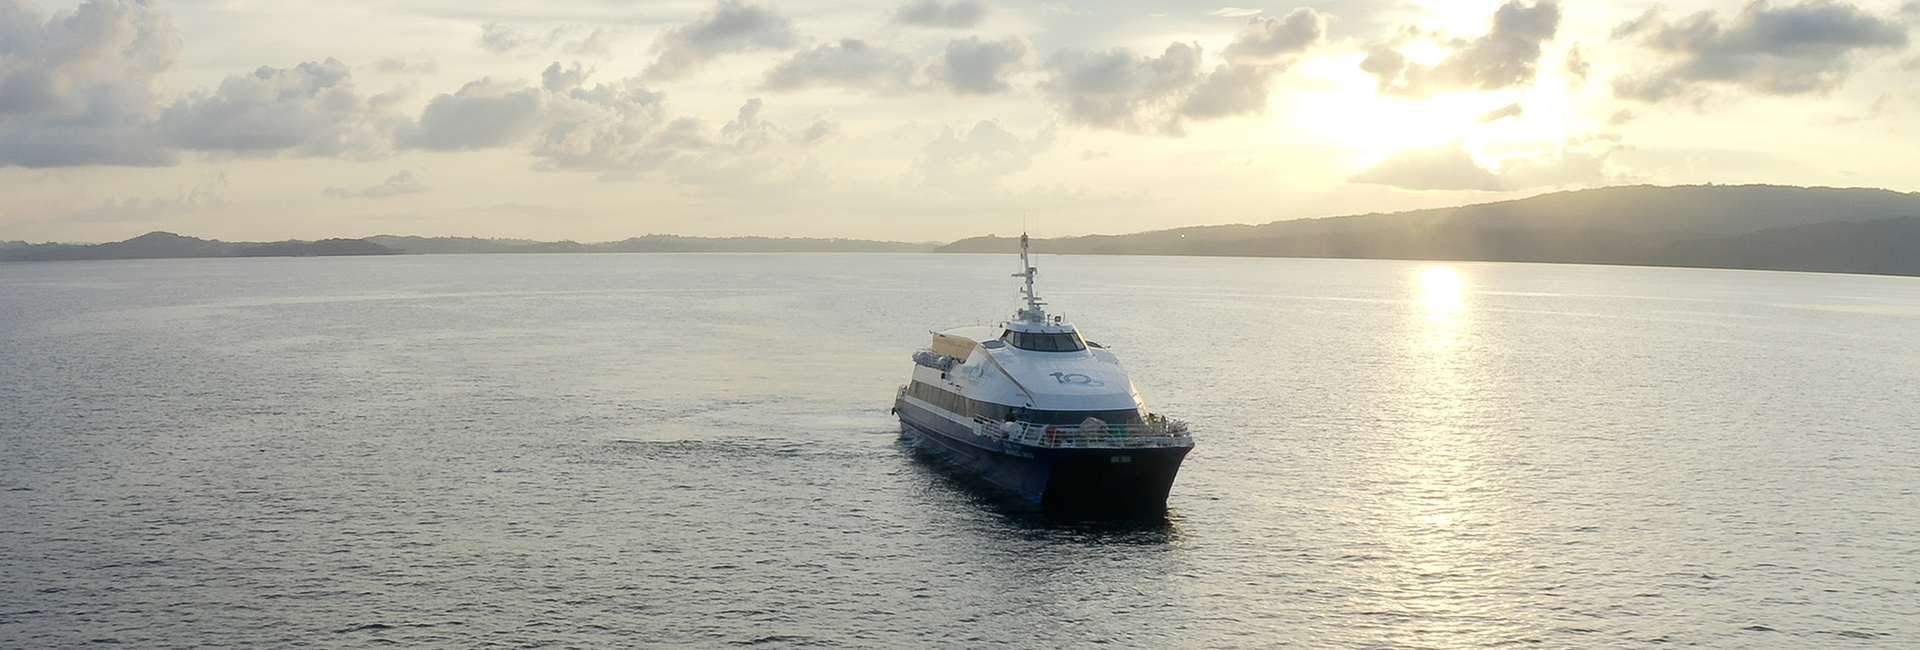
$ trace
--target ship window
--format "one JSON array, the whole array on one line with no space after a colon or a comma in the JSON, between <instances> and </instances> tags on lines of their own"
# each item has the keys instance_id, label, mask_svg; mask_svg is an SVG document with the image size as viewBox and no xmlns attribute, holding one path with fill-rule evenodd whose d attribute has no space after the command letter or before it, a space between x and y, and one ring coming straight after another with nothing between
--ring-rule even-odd
<instances>
[{"instance_id":1,"label":"ship window","mask_svg":"<svg viewBox=\"0 0 1920 650\"><path fill-rule=\"evenodd\" d=\"M1037 424L1070 425L1077 426L1089 417L1098 419L1107 424L1139 424L1143 422L1139 410L1077 411L1058 411L1023 409L1016 409L1013 415L1020 420Z\"/></svg>"},{"instance_id":2,"label":"ship window","mask_svg":"<svg viewBox=\"0 0 1920 650\"><path fill-rule=\"evenodd\" d=\"M1044 410L1016 407L971 399L944 389L916 381L909 384L908 394L944 410L966 417L983 417L994 420L1005 420L1012 419L1029 423L1076 426L1088 418L1096 418L1108 424L1141 424L1143 420L1140 411L1135 409L1092 411L1072 411Z\"/></svg>"},{"instance_id":3,"label":"ship window","mask_svg":"<svg viewBox=\"0 0 1920 650\"><path fill-rule=\"evenodd\" d=\"M1008 330L1001 338L1009 344L1020 349L1043 352L1069 352L1085 350L1085 344L1077 332L1053 333L1023 332Z\"/></svg>"}]
</instances>

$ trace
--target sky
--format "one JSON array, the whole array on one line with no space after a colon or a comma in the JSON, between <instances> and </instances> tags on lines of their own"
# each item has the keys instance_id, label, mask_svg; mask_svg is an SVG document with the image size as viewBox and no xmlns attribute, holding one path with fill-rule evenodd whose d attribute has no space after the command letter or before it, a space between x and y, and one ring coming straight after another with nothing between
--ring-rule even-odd
<instances>
[{"instance_id":1,"label":"sky","mask_svg":"<svg viewBox=\"0 0 1920 650\"><path fill-rule=\"evenodd\" d=\"M1562 190L1624 184L1757 183L1920 190L1920 1L1360 1L1217 4L1173 0L603 1L0 0L0 240L105 242L159 230L232 241L407 235L609 241L642 235L824 237L930 242L1025 231L1048 237L1385 212L1518 198Z\"/></svg>"}]
</instances>

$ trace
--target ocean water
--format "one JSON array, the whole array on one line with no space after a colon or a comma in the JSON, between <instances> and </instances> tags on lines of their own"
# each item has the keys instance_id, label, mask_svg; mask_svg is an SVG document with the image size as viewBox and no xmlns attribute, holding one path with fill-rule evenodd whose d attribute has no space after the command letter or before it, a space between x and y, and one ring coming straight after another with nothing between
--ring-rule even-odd
<instances>
[{"instance_id":1,"label":"ocean water","mask_svg":"<svg viewBox=\"0 0 1920 650\"><path fill-rule=\"evenodd\" d=\"M1175 485L1166 521L1118 525L1054 523L904 446L887 408L929 329L997 322L1015 309L1015 260L1003 256L657 254L123 261L0 265L0 647L465 647L1770 648L1920 647L1920 279L1687 269L1344 260L1040 257L1040 291L1053 308L1119 354L1154 410L1190 421L1198 442Z\"/></svg>"}]
</instances>

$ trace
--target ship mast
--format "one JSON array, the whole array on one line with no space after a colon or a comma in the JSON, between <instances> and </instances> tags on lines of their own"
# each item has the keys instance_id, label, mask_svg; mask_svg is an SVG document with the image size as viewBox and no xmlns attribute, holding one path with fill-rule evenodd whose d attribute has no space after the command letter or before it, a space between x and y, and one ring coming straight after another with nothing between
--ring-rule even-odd
<instances>
[{"instance_id":1,"label":"ship mast","mask_svg":"<svg viewBox=\"0 0 1920 650\"><path fill-rule=\"evenodd\" d=\"M1034 279L1037 274L1037 269L1030 263L1030 247L1028 235L1024 231L1020 239L1021 245L1021 265L1024 270L1011 276L1024 279L1024 294L1027 304L1025 308L1018 311L1016 318L1022 322L1044 324L1048 318L1042 307L1046 303L1037 298L1034 289Z\"/></svg>"}]
</instances>

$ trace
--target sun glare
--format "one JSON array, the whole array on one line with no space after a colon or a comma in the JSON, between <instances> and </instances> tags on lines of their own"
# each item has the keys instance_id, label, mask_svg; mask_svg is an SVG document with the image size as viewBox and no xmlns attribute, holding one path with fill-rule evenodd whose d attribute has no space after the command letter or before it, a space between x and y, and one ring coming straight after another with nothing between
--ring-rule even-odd
<instances>
[{"instance_id":1,"label":"sun glare","mask_svg":"<svg viewBox=\"0 0 1920 650\"><path fill-rule=\"evenodd\" d=\"M1451 313L1465 310L1466 306L1464 301L1465 283L1455 270L1445 267L1427 267L1418 272L1417 283L1420 304L1431 312Z\"/></svg>"}]
</instances>

